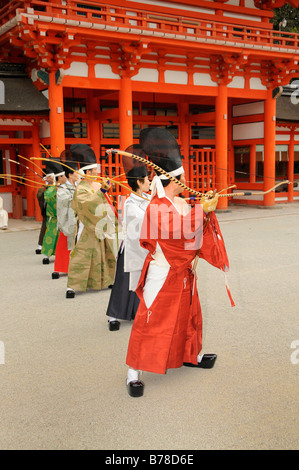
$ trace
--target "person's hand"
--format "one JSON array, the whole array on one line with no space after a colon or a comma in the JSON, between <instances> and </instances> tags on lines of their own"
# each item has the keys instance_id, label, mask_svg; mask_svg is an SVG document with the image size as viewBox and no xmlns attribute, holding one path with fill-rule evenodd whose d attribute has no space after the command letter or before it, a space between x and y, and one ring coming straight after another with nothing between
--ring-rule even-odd
<instances>
[{"instance_id":1,"label":"person's hand","mask_svg":"<svg viewBox=\"0 0 299 470\"><path fill-rule=\"evenodd\" d=\"M209 191L201 198L200 202L203 208L203 211L207 214L215 210L217 206L219 195L217 194L214 195L213 191Z\"/></svg>"},{"instance_id":2,"label":"person's hand","mask_svg":"<svg viewBox=\"0 0 299 470\"><path fill-rule=\"evenodd\" d=\"M105 180L107 181L103 181L101 184L101 191L104 193L108 192L111 187L111 184L109 180Z\"/></svg>"}]
</instances>

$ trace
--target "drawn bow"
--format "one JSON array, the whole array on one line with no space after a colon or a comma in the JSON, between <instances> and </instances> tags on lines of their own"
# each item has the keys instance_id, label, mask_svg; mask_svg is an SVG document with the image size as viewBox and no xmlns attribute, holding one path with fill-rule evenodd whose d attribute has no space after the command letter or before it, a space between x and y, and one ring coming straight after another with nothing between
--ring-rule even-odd
<instances>
[{"instance_id":1,"label":"drawn bow","mask_svg":"<svg viewBox=\"0 0 299 470\"><path fill-rule=\"evenodd\" d=\"M124 151L117 149L106 149L106 155L113 155L117 154L135 159L149 166L158 171L169 178L169 179L177 184L182 188L192 194L201 198L203 197L210 198L214 197L216 193L216 190L210 193L202 193L195 190L189 187L182 183L176 178L172 176L167 172L152 162L144 158L134 154ZM222 190L218 193L219 197L231 197L242 196L263 195L267 194L274 190L283 184L291 184L289 180L285 180L277 184L268 190L267 191L255 192L248 191L224 194L220 194L221 192L232 188L237 186L231 186Z\"/></svg>"}]
</instances>

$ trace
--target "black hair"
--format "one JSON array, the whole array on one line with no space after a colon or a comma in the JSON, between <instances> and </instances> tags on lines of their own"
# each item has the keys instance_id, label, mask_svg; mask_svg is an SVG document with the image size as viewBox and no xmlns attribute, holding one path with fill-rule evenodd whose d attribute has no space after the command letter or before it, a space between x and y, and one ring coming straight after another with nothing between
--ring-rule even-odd
<instances>
[{"instance_id":1,"label":"black hair","mask_svg":"<svg viewBox=\"0 0 299 470\"><path fill-rule=\"evenodd\" d=\"M144 183L145 177L138 177L140 178L132 177L127 177L127 179L128 183L132 190L136 192L139 188L137 181L138 181L142 184Z\"/></svg>"},{"instance_id":2,"label":"black hair","mask_svg":"<svg viewBox=\"0 0 299 470\"><path fill-rule=\"evenodd\" d=\"M167 178L167 179L168 180L164 179L161 180L162 184L162 185L164 188L168 186L172 180L171 180ZM181 175L181 174L175 177L175 178L180 181Z\"/></svg>"},{"instance_id":3,"label":"black hair","mask_svg":"<svg viewBox=\"0 0 299 470\"><path fill-rule=\"evenodd\" d=\"M69 177L69 175L74 173L75 171L74 169L68 168L66 166L65 171L65 175L68 179Z\"/></svg>"}]
</instances>

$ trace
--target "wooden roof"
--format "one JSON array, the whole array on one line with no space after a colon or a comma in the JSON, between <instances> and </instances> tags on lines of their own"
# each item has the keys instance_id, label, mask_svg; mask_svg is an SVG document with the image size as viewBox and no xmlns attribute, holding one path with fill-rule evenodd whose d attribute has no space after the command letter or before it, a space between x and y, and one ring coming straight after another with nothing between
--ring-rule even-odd
<instances>
[{"instance_id":1,"label":"wooden roof","mask_svg":"<svg viewBox=\"0 0 299 470\"><path fill-rule=\"evenodd\" d=\"M299 86L285 86L282 95L277 99L276 104L276 117L277 121L282 122L299 122Z\"/></svg>"},{"instance_id":2,"label":"wooden roof","mask_svg":"<svg viewBox=\"0 0 299 470\"><path fill-rule=\"evenodd\" d=\"M4 86L4 100L0 101L0 114L27 115L48 115L49 111L48 99L35 87L32 81L22 69L17 66L13 69L12 64L7 64L7 66L1 63L0 72L0 82L2 82L2 91Z\"/></svg>"}]
</instances>

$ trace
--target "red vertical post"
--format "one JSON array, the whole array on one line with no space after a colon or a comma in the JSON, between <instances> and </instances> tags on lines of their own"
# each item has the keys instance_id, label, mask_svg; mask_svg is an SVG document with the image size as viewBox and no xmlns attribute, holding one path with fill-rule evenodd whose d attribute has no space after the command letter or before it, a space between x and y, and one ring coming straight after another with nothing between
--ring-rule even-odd
<instances>
[{"instance_id":1,"label":"red vertical post","mask_svg":"<svg viewBox=\"0 0 299 470\"><path fill-rule=\"evenodd\" d=\"M34 123L33 127L32 138L33 138L32 149L32 156L36 158L41 158L41 151L39 133L39 125ZM34 212L34 216L37 221L42 221L42 217L39 205L37 199L36 195L39 188L43 183L42 179L36 175L33 176L38 185L36 185L36 189L34 192L34 201L35 205ZM43 162L42 160L34 160L35 164L32 168L38 175L43 176L42 168ZM40 169L39 171L38 166Z\"/></svg>"},{"instance_id":2,"label":"red vertical post","mask_svg":"<svg viewBox=\"0 0 299 470\"><path fill-rule=\"evenodd\" d=\"M293 186L294 180L294 129L291 129L288 156L289 161L288 162L288 172L287 176L288 180L291 184L288 185L288 202L293 202L294 196L294 184Z\"/></svg>"},{"instance_id":3,"label":"red vertical post","mask_svg":"<svg viewBox=\"0 0 299 470\"><path fill-rule=\"evenodd\" d=\"M132 99L132 90L131 79L127 77L123 77L120 81L119 102L119 121L120 143L120 149L125 150L128 146L133 144L133 132Z\"/></svg>"},{"instance_id":4,"label":"red vertical post","mask_svg":"<svg viewBox=\"0 0 299 470\"><path fill-rule=\"evenodd\" d=\"M264 191L268 190L275 185L275 146L276 124L276 100L272 96L272 89L268 89L268 96L265 102L264 125ZM271 206L275 204L275 193L276 192L272 191L264 196L264 206Z\"/></svg>"},{"instance_id":5,"label":"red vertical post","mask_svg":"<svg viewBox=\"0 0 299 470\"><path fill-rule=\"evenodd\" d=\"M250 183L255 183L256 181L256 144L251 144L250 147L250 154L249 173L250 173L249 178Z\"/></svg>"},{"instance_id":6,"label":"red vertical post","mask_svg":"<svg viewBox=\"0 0 299 470\"><path fill-rule=\"evenodd\" d=\"M227 187L227 174L228 164L227 160L228 140L228 110L227 85L218 85L218 94L216 98L216 189L219 191ZM217 209L223 210L227 209L228 203L228 198L224 197L219 199Z\"/></svg>"},{"instance_id":7,"label":"red vertical post","mask_svg":"<svg viewBox=\"0 0 299 470\"><path fill-rule=\"evenodd\" d=\"M133 144L133 123L132 96L132 88L131 79L128 77L122 77L120 81L119 102L119 144L121 150L126 150L127 147ZM121 186L121 194L125 194L128 192ZM120 179L124 180L125 178Z\"/></svg>"},{"instance_id":8,"label":"red vertical post","mask_svg":"<svg viewBox=\"0 0 299 470\"><path fill-rule=\"evenodd\" d=\"M100 135L99 112L99 99L94 96L93 90L88 90L88 95L87 104L88 108L89 128L89 132L91 141L91 145L95 153L98 162L100 162Z\"/></svg>"},{"instance_id":9,"label":"red vertical post","mask_svg":"<svg viewBox=\"0 0 299 470\"><path fill-rule=\"evenodd\" d=\"M56 85L55 71L49 71L49 87L48 91L49 95L49 104L50 112L49 116L50 126L51 152L51 157L59 157L61 153L65 148L64 116L63 97L63 89L62 85Z\"/></svg>"},{"instance_id":10,"label":"red vertical post","mask_svg":"<svg viewBox=\"0 0 299 470\"><path fill-rule=\"evenodd\" d=\"M182 148L182 154L184 157L184 165L186 184L188 186L190 186L189 165L189 123L185 120L189 113L189 103L184 100L181 100L178 105L179 121L180 123L179 136Z\"/></svg>"}]
</instances>

